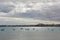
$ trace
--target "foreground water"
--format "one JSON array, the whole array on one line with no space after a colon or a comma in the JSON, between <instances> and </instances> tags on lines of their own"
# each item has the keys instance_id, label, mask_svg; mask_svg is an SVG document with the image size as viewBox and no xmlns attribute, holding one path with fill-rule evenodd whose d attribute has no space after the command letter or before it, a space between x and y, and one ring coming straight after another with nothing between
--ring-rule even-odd
<instances>
[{"instance_id":1,"label":"foreground water","mask_svg":"<svg viewBox=\"0 0 60 40\"><path fill-rule=\"evenodd\" d=\"M0 27L0 40L60 40L60 27Z\"/></svg>"}]
</instances>

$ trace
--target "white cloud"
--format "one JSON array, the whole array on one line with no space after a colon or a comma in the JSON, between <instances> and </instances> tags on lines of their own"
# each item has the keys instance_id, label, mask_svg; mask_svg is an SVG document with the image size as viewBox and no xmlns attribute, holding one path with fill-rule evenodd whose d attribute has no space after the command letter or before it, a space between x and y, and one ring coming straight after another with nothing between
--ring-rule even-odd
<instances>
[{"instance_id":1,"label":"white cloud","mask_svg":"<svg viewBox=\"0 0 60 40\"><path fill-rule=\"evenodd\" d=\"M57 24L59 24L60 22L51 21L41 20L29 18L20 18L8 17L0 17L0 24L4 23L3 24L3 26L6 22L7 26L9 24L36 24L40 23L49 24L54 24L52 23Z\"/></svg>"},{"instance_id":2,"label":"white cloud","mask_svg":"<svg viewBox=\"0 0 60 40\"><path fill-rule=\"evenodd\" d=\"M35 20L34 19L30 19L24 18L19 18L7 17L0 17L0 22L3 21L10 22L14 23L13 22L21 24L22 23L26 24L24 23L29 24L37 24L38 22L38 20L33 21Z\"/></svg>"}]
</instances>

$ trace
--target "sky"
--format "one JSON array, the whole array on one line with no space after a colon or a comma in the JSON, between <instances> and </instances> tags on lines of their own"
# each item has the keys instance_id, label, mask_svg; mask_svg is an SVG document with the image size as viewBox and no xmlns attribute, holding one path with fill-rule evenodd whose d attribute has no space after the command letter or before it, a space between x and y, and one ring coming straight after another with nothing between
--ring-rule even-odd
<instances>
[{"instance_id":1,"label":"sky","mask_svg":"<svg viewBox=\"0 0 60 40\"><path fill-rule=\"evenodd\" d=\"M60 1L58 0L0 0L0 24L32 24L45 23L60 23Z\"/></svg>"}]
</instances>

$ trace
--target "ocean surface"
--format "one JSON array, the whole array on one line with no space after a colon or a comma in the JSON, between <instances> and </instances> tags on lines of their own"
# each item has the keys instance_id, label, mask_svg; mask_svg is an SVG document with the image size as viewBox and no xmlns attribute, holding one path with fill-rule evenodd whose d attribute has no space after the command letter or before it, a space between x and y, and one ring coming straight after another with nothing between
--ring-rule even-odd
<instances>
[{"instance_id":1,"label":"ocean surface","mask_svg":"<svg viewBox=\"0 0 60 40\"><path fill-rule=\"evenodd\" d=\"M60 40L60 27L0 27L0 40Z\"/></svg>"},{"instance_id":2,"label":"ocean surface","mask_svg":"<svg viewBox=\"0 0 60 40\"><path fill-rule=\"evenodd\" d=\"M60 27L0 27L0 32L60 32Z\"/></svg>"}]
</instances>

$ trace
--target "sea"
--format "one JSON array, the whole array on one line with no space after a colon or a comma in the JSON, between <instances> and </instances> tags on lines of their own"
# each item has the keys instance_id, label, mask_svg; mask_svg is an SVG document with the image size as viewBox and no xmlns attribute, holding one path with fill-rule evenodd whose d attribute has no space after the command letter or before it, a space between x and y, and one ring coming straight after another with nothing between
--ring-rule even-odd
<instances>
[{"instance_id":1,"label":"sea","mask_svg":"<svg viewBox=\"0 0 60 40\"><path fill-rule=\"evenodd\" d=\"M0 40L60 40L60 27L0 27Z\"/></svg>"}]
</instances>

